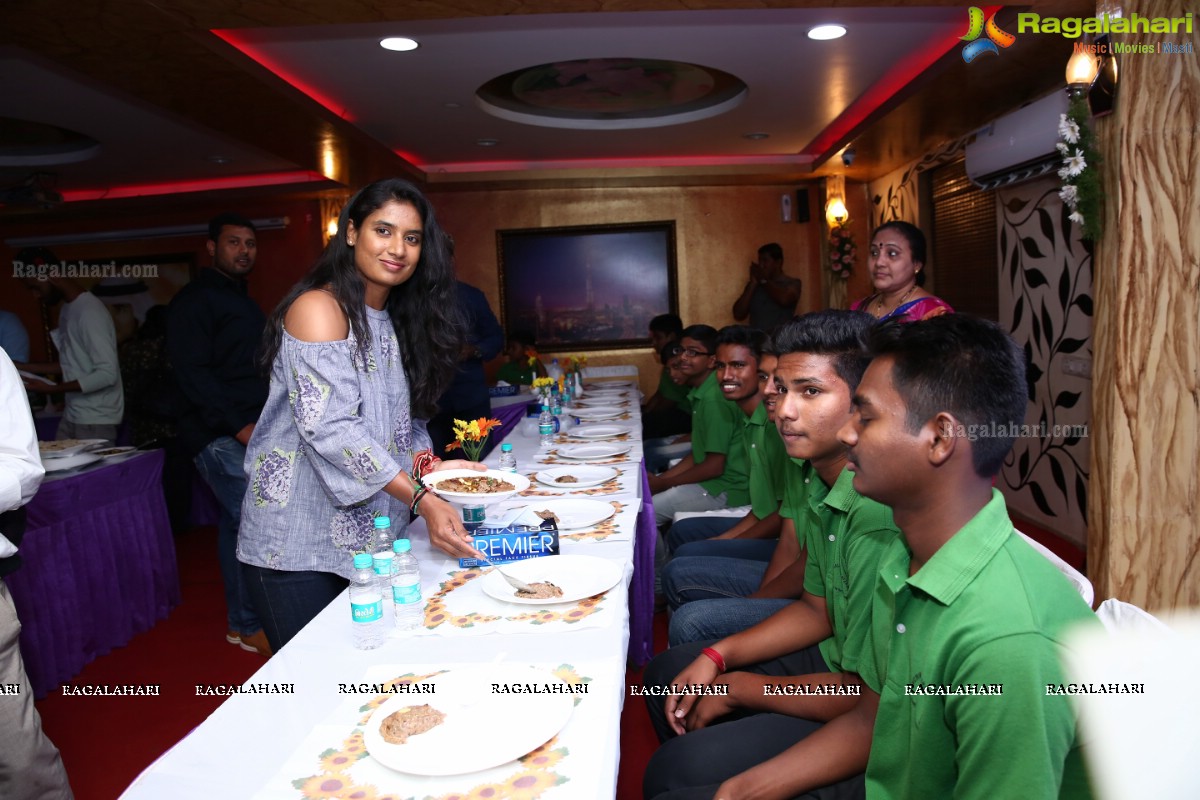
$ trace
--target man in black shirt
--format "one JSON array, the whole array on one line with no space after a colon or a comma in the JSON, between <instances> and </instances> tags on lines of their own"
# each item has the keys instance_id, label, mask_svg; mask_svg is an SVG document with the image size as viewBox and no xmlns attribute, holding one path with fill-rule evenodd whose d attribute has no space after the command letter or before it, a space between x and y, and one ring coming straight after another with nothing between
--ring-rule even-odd
<instances>
[{"instance_id":1,"label":"man in black shirt","mask_svg":"<svg viewBox=\"0 0 1200 800\"><path fill-rule=\"evenodd\" d=\"M246 278L256 263L256 234L252 221L228 212L210 221L208 250L214 262L178 293L169 307L167 345L169 358L188 406L179 423L179 437L193 455L196 467L212 489L222 509L218 530L218 553L225 589L228 619L227 641L269 657L270 649L245 587L236 553L241 505L247 486L243 465L246 446L267 397L268 385L256 359L266 320L261 308L247 294Z\"/></svg>"}]
</instances>

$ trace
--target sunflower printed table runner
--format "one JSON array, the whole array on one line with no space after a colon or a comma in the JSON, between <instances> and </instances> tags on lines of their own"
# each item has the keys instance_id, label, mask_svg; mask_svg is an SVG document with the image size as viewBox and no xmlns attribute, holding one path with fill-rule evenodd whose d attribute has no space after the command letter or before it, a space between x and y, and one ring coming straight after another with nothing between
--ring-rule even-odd
<instances>
[{"instance_id":1,"label":"sunflower printed table runner","mask_svg":"<svg viewBox=\"0 0 1200 800\"><path fill-rule=\"evenodd\" d=\"M591 795L606 759L598 755L614 750L616 738L609 724L612 718L611 704L624 692L624 661L617 658L601 661L533 664L529 674L551 676L564 682L574 704L565 725L549 739L513 761L471 773L433 777L409 774L389 769L369 754L367 727L375 710L395 697L429 688L430 681L458 670L479 670L480 665L459 663L431 666L374 666L367 671L360 685L371 691L346 698L320 725L316 726L265 787L254 795L255 800L313 800L361 798L365 800L465 800L469 798L509 798L513 800L570 800ZM412 704L443 705L452 713L458 698L413 693ZM514 691L518 686L501 684L502 691ZM520 718L503 723L522 726ZM472 741L463 741L461 747L472 748Z\"/></svg>"}]
</instances>

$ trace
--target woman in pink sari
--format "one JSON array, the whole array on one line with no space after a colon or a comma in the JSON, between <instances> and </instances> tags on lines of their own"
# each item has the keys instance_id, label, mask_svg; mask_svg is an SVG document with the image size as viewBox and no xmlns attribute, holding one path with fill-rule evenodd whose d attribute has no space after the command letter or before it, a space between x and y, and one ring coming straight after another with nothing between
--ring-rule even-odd
<instances>
[{"instance_id":1,"label":"woman in pink sari","mask_svg":"<svg viewBox=\"0 0 1200 800\"><path fill-rule=\"evenodd\" d=\"M881 320L893 318L916 321L954 312L950 305L921 288L925 277L923 270L926 257L926 240L924 234L914 225L900 220L882 224L874 233L870 248L870 269L875 293L852 304L852 309L869 313Z\"/></svg>"}]
</instances>

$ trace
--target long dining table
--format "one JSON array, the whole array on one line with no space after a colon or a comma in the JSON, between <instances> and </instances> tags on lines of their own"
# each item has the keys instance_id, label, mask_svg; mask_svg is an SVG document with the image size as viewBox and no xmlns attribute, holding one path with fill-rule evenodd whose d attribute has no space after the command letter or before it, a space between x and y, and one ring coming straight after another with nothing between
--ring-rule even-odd
<instances>
[{"instance_id":1,"label":"long dining table","mask_svg":"<svg viewBox=\"0 0 1200 800\"><path fill-rule=\"evenodd\" d=\"M619 719L629 688L624 682L627 663L648 658L653 570L653 511L646 497L636 381L619 417L602 421L628 430L610 439L585 440L571 435L576 422L567 415L551 449L540 449L535 425L519 422L509 434L520 473L530 478L530 488L487 511L496 519L520 506L555 500L589 499L612 506L613 516L585 528L559 530L560 555L591 555L610 563L616 582L606 592L563 604L518 605L493 598L482 590L489 568L467 568L429 546L421 519L407 528L420 565L425 604L422 621L414 631L390 628L382 647L360 651L353 646L348 591L339 596L245 683L237 686L197 686L196 691L230 695L211 716L143 772L121 795L128 800L229 797L266 799L339 797L410 798L518 797L545 800L614 797L619 759ZM435 690L447 677L465 676L478 681L494 675L513 691L512 675L530 675L528 687L561 683L570 688L572 706L564 723L549 723L536 712L493 721L500 727L469 736L410 771L393 771L367 755L373 733L367 724L374 710L395 697ZM613 455L594 463L613 467L617 474L601 484L575 490L537 480L537 473L553 466L583 463L566 459L569 445L588 442L612 444ZM549 725L555 729L550 739L537 743L517 759L460 774L441 774L457 756L490 765L498 750ZM424 694L410 704L449 705L453 715L456 698ZM493 468L500 451L497 446L486 462ZM631 605L631 586L641 598Z\"/></svg>"}]
</instances>

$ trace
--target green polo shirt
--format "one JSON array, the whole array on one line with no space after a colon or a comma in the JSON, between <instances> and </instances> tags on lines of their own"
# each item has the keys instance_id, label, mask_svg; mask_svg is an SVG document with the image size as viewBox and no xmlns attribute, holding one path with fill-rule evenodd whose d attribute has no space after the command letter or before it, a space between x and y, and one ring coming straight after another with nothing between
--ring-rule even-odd
<instances>
[{"instance_id":1,"label":"green polo shirt","mask_svg":"<svg viewBox=\"0 0 1200 800\"><path fill-rule=\"evenodd\" d=\"M890 508L857 493L853 487L853 473L844 468L831 488L826 489L814 470L811 479L822 488L810 491L808 497L811 513L818 519L818 524L806 526L805 539L808 554L804 582L805 593L824 598L833 634L818 645L822 655L832 670L859 673L859 662L864 650L870 651L866 642L871 625L872 576L876 575L881 556L899 536Z\"/></svg>"},{"instance_id":2,"label":"green polo shirt","mask_svg":"<svg viewBox=\"0 0 1200 800\"><path fill-rule=\"evenodd\" d=\"M718 495L724 492L729 507L747 505L750 501L748 489L748 464L744 442L744 426L741 421L744 412L721 394L715 371L710 373L703 383L689 392L688 396L693 408L692 439L692 453L696 463L702 462L707 453L720 453L725 455L725 468L721 475L699 483L710 495Z\"/></svg>"},{"instance_id":3,"label":"green polo shirt","mask_svg":"<svg viewBox=\"0 0 1200 800\"><path fill-rule=\"evenodd\" d=\"M665 366L661 370L657 393L665 399L673 401L680 410L690 414L692 410L691 403L689 399L689 390L687 386L675 383L669 376L669 372Z\"/></svg>"},{"instance_id":4,"label":"green polo shirt","mask_svg":"<svg viewBox=\"0 0 1200 800\"><path fill-rule=\"evenodd\" d=\"M524 361L516 363L507 361L498 368L496 378L512 385L531 385L536 375L535 368Z\"/></svg>"},{"instance_id":5,"label":"green polo shirt","mask_svg":"<svg viewBox=\"0 0 1200 800\"><path fill-rule=\"evenodd\" d=\"M863 679L871 685L884 678L866 777L868 798L1022 798L1090 798L1072 710L1067 696L1046 696L1046 685L1065 683L1058 656L1063 633L1074 625L1099 623L1075 589L1051 563L1015 534L1001 494L994 489L991 501L927 561L915 575L909 576L911 554L902 536L891 543L880 562L875 583L869 653L864 655ZM1002 689L1002 694L964 694L980 686ZM930 687L946 687L950 694L928 693ZM926 687L919 695L907 687Z\"/></svg>"},{"instance_id":6,"label":"green polo shirt","mask_svg":"<svg viewBox=\"0 0 1200 800\"><path fill-rule=\"evenodd\" d=\"M781 517L793 520L797 539L801 548L805 546L805 533L811 527L819 524L819 518L812 510L808 500L810 492L820 491L822 500L828 489L820 480L815 471L805 459L788 457L784 470L783 481L783 495L779 510Z\"/></svg>"},{"instance_id":7,"label":"green polo shirt","mask_svg":"<svg viewBox=\"0 0 1200 800\"><path fill-rule=\"evenodd\" d=\"M765 406L760 403L750 416L742 415L749 472L749 491L752 513L760 520L779 510L784 490L784 479L788 457L782 441L775 426L768 418Z\"/></svg>"}]
</instances>

